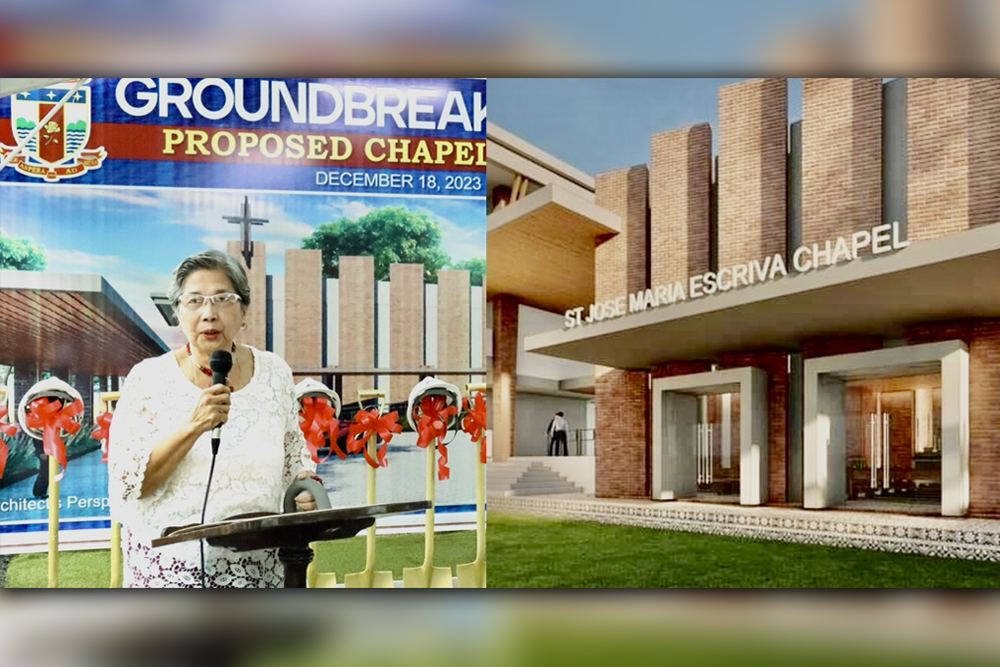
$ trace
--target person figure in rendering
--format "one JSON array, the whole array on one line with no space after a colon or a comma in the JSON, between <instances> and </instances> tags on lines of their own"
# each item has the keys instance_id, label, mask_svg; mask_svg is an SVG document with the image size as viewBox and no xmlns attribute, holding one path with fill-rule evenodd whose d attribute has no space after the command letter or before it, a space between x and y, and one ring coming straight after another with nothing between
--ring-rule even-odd
<instances>
[{"instance_id":1,"label":"person figure in rendering","mask_svg":"<svg viewBox=\"0 0 1000 667\"><path fill-rule=\"evenodd\" d=\"M567 443L568 423L562 411L557 411L550 421L547 428L548 442L548 456L558 456L560 443L562 447L562 456L568 456Z\"/></svg>"},{"instance_id":2,"label":"person figure in rendering","mask_svg":"<svg viewBox=\"0 0 1000 667\"><path fill-rule=\"evenodd\" d=\"M251 298L247 276L242 266L231 256L212 250L186 257L175 269L168 295L188 343L176 350L138 363L128 375L109 431L109 499L112 517L122 523L123 587L198 587L202 580L201 555L197 540L152 549L150 542L166 528L200 523L212 459L211 432L216 425L223 424L205 515L207 523L251 512L280 512L285 489L296 479L313 475L315 468L299 426L292 374L288 364L274 354L234 342L244 325ZM274 550L237 552L204 544L206 587L281 587L284 576ZM230 351L234 360L225 384L213 384L208 358L216 350ZM295 499L299 511L317 508L311 492L300 492Z\"/></svg>"}]
</instances>

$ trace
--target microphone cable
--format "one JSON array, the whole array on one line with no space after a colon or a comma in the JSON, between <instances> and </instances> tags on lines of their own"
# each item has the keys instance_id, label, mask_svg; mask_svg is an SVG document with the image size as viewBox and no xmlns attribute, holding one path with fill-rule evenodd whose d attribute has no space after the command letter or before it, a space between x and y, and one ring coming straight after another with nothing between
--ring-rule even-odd
<instances>
[{"instance_id":1,"label":"microphone cable","mask_svg":"<svg viewBox=\"0 0 1000 667\"><path fill-rule=\"evenodd\" d=\"M216 455L213 451L203 504L201 515L201 524L204 525L206 513L208 496L215 467ZM199 539L201 570L201 587L205 589L205 538Z\"/></svg>"}]
</instances>

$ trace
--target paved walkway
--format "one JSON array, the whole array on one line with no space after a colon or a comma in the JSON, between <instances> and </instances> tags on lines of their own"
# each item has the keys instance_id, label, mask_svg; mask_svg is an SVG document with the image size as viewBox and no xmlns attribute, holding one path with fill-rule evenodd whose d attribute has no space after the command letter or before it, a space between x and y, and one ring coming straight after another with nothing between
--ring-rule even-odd
<instances>
[{"instance_id":1,"label":"paved walkway","mask_svg":"<svg viewBox=\"0 0 1000 667\"><path fill-rule=\"evenodd\" d=\"M1000 520L925 516L840 510L810 510L780 507L750 507L678 501L667 502L637 499L600 499L578 495L550 495L544 496L488 497L488 511L519 513L732 536L777 540L977 560L1000 561Z\"/></svg>"}]
</instances>

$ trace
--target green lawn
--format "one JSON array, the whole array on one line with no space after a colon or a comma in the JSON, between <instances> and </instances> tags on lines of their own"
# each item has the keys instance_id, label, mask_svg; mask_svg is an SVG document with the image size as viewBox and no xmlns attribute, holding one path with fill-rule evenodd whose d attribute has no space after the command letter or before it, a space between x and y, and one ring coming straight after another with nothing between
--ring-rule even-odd
<instances>
[{"instance_id":1,"label":"green lawn","mask_svg":"<svg viewBox=\"0 0 1000 667\"><path fill-rule=\"evenodd\" d=\"M1000 587L1000 564L878 552L865 550L745 539L636 527L604 525L592 522L565 521L490 512L488 533L489 587L940 587Z\"/></svg>"},{"instance_id":2,"label":"green lawn","mask_svg":"<svg viewBox=\"0 0 1000 667\"><path fill-rule=\"evenodd\" d=\"M62 552L59 558L59 588L100 588L109 586L110 551L106 550ZM419 566L423 562L424 550L424 534L379 535L377 544L375 570L392 570L396 579L402 579L402 568ZM319 544L316 555L317 566L320 572L335 571L338 581L342 583L344 574L363 570L365 562L365 540L363 536ZM475 557L475 531L454 531L435 534L435 566L450 566L473 561ZM47 553L17 555L11 559L7 573L5 587L10 588L38 588L47 586Z\"/></svg>"}]
</instances>

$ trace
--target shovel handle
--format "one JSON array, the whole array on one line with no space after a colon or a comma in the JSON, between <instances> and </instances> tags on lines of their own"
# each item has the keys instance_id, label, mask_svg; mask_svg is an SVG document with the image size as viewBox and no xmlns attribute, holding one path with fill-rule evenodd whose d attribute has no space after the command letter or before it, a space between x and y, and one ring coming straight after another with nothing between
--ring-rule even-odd
<instances>
[{"instance_id":1,"label":"shovel handle","mask_svg":"<svg viewBox=\"0 0 1000 667\"><path fill-rule=\"evenodd\" d=\"M323 486L315 480L307 477L307 478L294 480L287 490L284 497L283 508L283 513L291 513L296 511L295 496L302 491L310 491L313 495L318 509L321 510L333 509L328 494Z\"/></svg>"}]
</instances>

